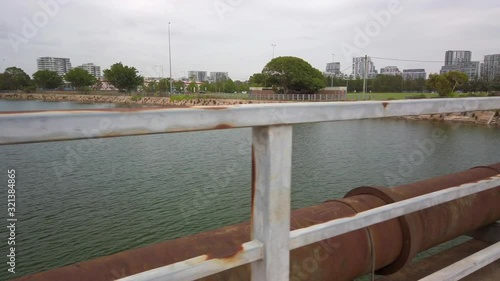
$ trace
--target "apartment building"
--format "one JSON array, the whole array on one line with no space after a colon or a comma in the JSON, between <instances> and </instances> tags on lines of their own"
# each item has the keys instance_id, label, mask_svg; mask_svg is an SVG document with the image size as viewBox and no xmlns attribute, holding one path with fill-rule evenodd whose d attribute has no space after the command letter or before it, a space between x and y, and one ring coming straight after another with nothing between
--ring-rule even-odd
<instances>
[{"instance_id":1,"label":"apartment building","mask_svg":"<svg viewBox=\"0 0 500 281\"><path fill-rule=\"evenodd\" d=\"M56 72L61 76L64 76L70 69L71 71L71 63L69 58L44 57L41 57L37 59L37 69L40 70L48 70Z\"/></svg>"}]
</instances>

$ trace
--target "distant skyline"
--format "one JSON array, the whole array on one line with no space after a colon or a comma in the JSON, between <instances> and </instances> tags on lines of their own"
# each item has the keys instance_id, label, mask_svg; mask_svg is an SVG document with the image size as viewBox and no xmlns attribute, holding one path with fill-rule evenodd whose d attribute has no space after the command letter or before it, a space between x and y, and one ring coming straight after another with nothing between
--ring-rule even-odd
<instances>
[{"instance_id":1,"label":"distant skyline","mask_svg":"<svg viewBox=\"0 0 500 281\"><path fill-rule=\"evenodd\" d=\"M389 61L372 58L377 70L386 66L397 66L400 70L412 68L425 68L428 73L439 73L447 50L472 50L472 61L483 61L484 55L500 53L500 38L496 36L500 27L500 7L495 0L469 1L395 0L376 0L372 1L350 0L318 0L306 2L295 0L245 0L235 1L219 0L163 1L159 0L145 1L119 0L102 1L94 0L81 1L71 0L3 0L0 15L0 72L9 66L19 66L31 75L36 71L36 58L45 56L70 58L73 66L94 63L105 69L114 63L119 62L135 67L145 76L155 76L158 72L154 65L164 65L164 75L168 77L168 22L171 22L172 54L173 77L187 76L188 70L227 71L233 80L243 80L260 71L273 55L272 44L276 44L275 56L294 56L301 57L323 72L335 53L335 61L339 61L345 74L353 59L344 55L343 44L356 47L359 51L355 56L367 55L377 57L432 61L441 61L442 63L424 63ZM368 43L360 47L355 45L358 30L371 32ZM378 30L370 24L382 14L382 20ZM391 4L399 9L384 19ZM16 38L18 53L12 46L11 38ZM23 35L23 29L28 30L28 37Z\"/></svg>"}]
</instances>

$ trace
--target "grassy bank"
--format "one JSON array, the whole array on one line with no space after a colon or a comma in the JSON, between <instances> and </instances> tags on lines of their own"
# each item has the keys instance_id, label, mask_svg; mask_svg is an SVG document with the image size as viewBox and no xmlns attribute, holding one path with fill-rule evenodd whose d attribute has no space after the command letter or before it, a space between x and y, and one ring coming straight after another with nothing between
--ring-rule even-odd
<instances>
[{"instance_id":1,"label":"grassy bank","mask_svg":"<svg viewBox=\"0 0 500 281\"><path fill-rule=\"evenodd\" d=\"M367 93L364 97L365 100L396 100L411 99L434 98L439 98L438 94L426 93ZM484 97L488 96L488 93L465 94L453 93L449 98L455 98L478 97ZM347 97L350 100L363 100L363 93L348 93Z\"/></svg>"}]
</instances>

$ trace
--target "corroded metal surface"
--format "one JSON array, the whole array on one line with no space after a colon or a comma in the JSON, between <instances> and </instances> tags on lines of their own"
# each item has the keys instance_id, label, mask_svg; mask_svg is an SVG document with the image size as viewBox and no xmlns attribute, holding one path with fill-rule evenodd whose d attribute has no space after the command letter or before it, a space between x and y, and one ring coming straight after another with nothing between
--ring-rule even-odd
<instances>
[{"instance_id":1,"label":"corroded metal surface","mask_svg":"<svg viewBox=\"0 0 500 281\"><path fill-rule=\"evenodd\" d=\"M290 280L332 280L332 275L337 280L351 280L370 271L375 256L375 268L381 270L395 264L399 266L412 258L414 253L471 231L500 219L500 186L493 189L417 212L417 217L420 222L415 225L411 219L406 221L410 229L405 229L401 219L393 219L367 228L354 231L290 251ZM113 255L25 277L17 280L93 280L112 280L200 256L210 259L230 259L241 252L243 243L250 241L251 226L248 222L137 249L123 252ZM359 212L382 206L392 200L397 201L425 194L466 183L472 183L498 174L499 163L488 167L479 167L464 172L388 189L372 188L357 189L348 194L349 198L329 201L319 205L293 211L291 217L291 230L299 229L342 218L354 217ZM217 281L228 280L243 281L250 280L250 265L243 265L203 279L207 281ZM409 240L412 244L409 252L401 259L402 254Z\"/></svg>"},{"instance_id":2,"label":"corroded metal surface","mask_svg":"<svg viewBox=\"0 0 500 281\"><path fill-rule=\"evenodd\" d=\"M375 263L375 268L382 268L387 266L393 262L401 253L403 246L403 231L400 223L396 218L385 222L373 225L365 229L370 239L371 248L369 250L373 255ZM333 201L348 205L357 213L380 207L387 203L375 196L371 195L360 195ZM369 270L372 265L370 261Z\"/></svg>"},{"instance_id":3,"label":"corroded metal surface","mask_svg":"<svg viewBox=\"0 0 500 281\"><path fill-rule=\"evenodd\" d=\"M496 188L486 191L406 215L400 219L404 235L404 246L400 256L394 263L376 272L380 274L391 274L396 272L410 261L418 253L462 235L500 219L500 189ZM500 168L500 163L490 166L476 167L466 171L391 188L363 187L355 189L348 193L346 197L363 194L371 194L380 198L388 203L396 202L466 183L473 183L485 178L497 175Z\"/></svg>"},{"instance_id":4,"label":"corroded metal surface","mask_svg":"<svg viewBox=\"0 0 500 281\"><path fill-rule=\"evenodd\" d=\"M220 129L297 124L308 123L403 116L459 112L483 110L494 110L500 108L500 98L494 97L485 98L404 100L381 102L377 101L355 102L297 103L275 104L243 105L212 107L199 107L166 109L162 108L102 109L90 110L47 111L29 112L0 112L0 145L52 141L116 137L125 136L168 133Z\"/></svg>"}]
</instances>

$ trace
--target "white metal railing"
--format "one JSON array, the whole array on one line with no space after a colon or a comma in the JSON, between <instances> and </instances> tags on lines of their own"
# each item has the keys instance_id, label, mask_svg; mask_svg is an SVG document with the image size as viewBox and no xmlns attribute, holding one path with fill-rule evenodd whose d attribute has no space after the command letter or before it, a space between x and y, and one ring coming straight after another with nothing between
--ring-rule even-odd
<instances>
[{"instance_id":1,"label":"white metal railing","mask_svg":"<svg viewBox=\"0 0 500 281\"><path fill-rule=\"evenodd\" d=\"M252 220L252 241L244 244L241 252L229 261L222 259L209 259L206 255L151 270L121 279L126 281L139 280L194 280L251 262L252 281L289 281L289 250L310 244L420 210L493 188L500 185L500 175L476 183L468 184L424 195L363 212L353 217L339 219L290 232L290 195L291 181L292 125L302 123L337 121L425 114L438 114L482 110L495 110L500 108L500 98L445 99L377 102L308 103L244 105L225 107L196 107L181 109L122 109L0 113L0 145L66 140L98 138L219 129L253 127L252 136L255 175ZM467 275L496 260L500 250L498 246L488 249L488 258L468 266ZM447 269L447 276L465 276L463 271ZM426 280L441 280L431 275Z\"/></svg>"}]
</instances>

